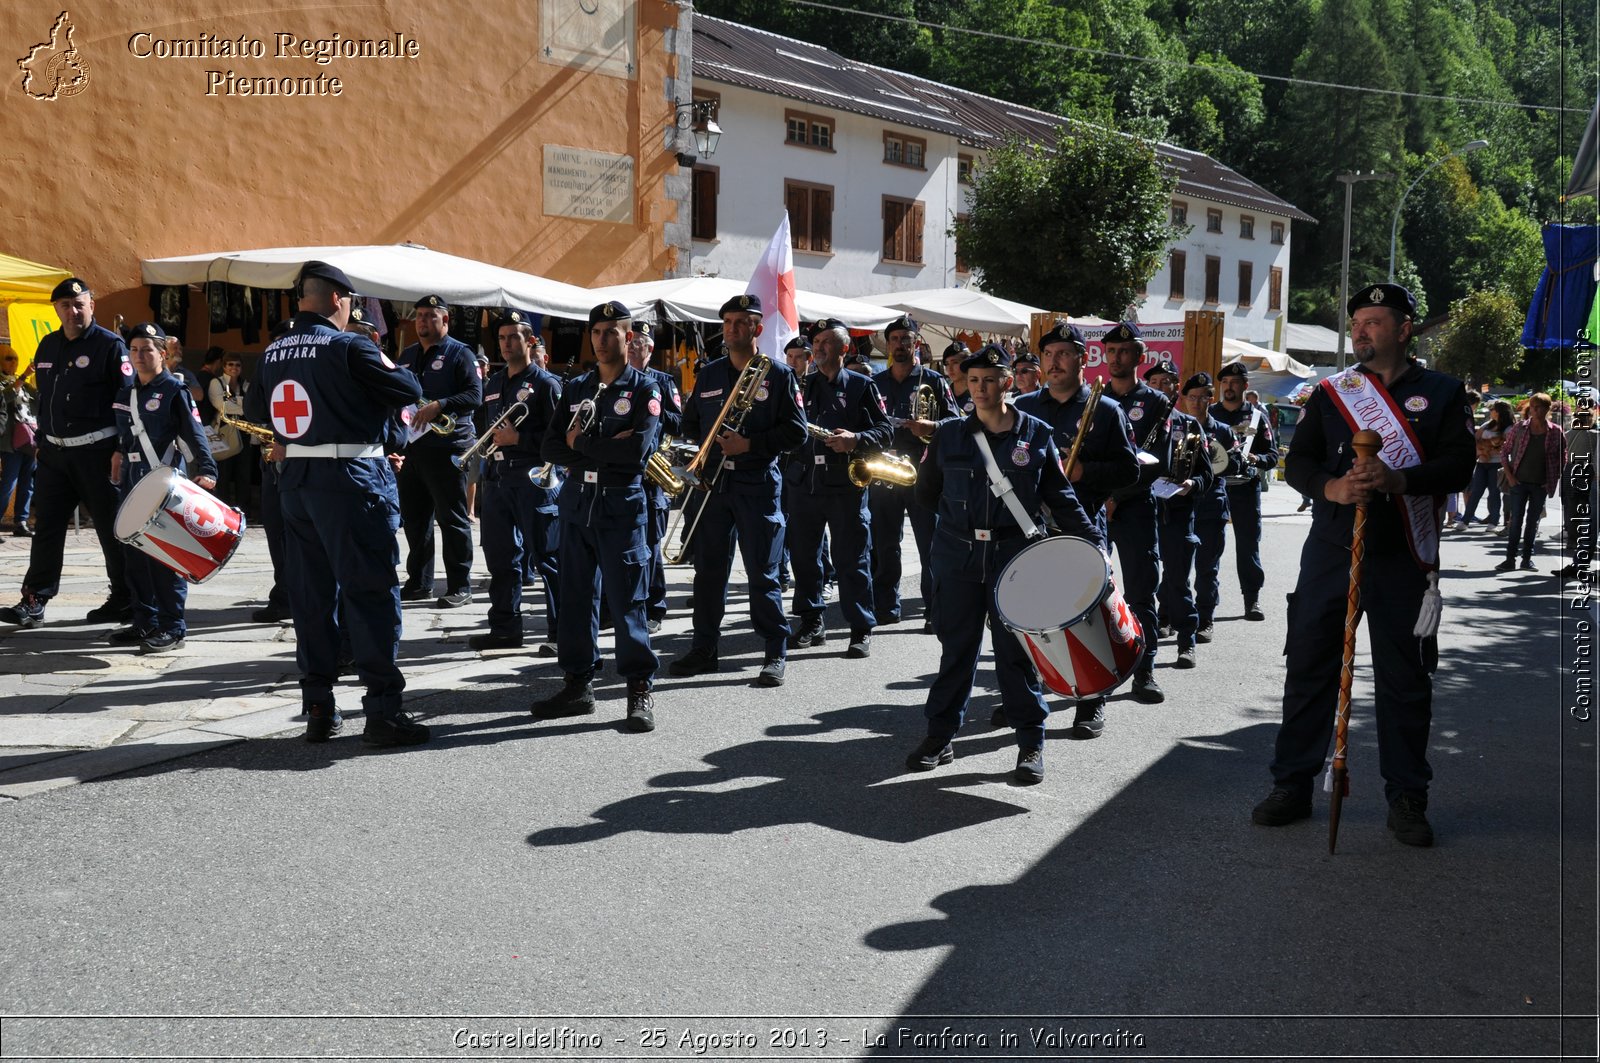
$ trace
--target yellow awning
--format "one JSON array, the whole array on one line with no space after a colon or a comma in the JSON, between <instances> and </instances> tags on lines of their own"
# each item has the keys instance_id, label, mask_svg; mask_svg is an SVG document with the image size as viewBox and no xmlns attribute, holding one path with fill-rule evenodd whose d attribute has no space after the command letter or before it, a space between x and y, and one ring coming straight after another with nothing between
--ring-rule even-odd
<instances>
[{"instance_id":1,"label":"yellow awning","mask_svg":"<svg viewBox=\"0 0 1600 1063\"><path fill-rule=\"evenodd\" d=\"M49 303L49 296L56 284L72 275L66 270L29 261L0 253L0 312L0 321L5 322L0 341L8 342L19 355L19 370L25 372L43 335L59 326L59 321Z\"/></svg>"}]
</instances>

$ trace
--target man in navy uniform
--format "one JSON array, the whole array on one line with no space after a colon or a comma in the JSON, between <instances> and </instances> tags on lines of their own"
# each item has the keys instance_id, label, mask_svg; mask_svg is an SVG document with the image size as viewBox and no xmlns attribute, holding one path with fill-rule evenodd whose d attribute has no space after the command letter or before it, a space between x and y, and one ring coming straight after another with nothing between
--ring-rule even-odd
<instances>
[{"instance_id":1,"label":"man in navy uniform","mask_svg":"<svg viewBox=\"0 0 1600 1063\"><path fill-rule=\"evenodd\" d=\"M1025 348L1021 348L1013 360L1012 364L1014 384L1011 396L1015 399L1037 391L1041 383L1041 360Z\"/></svg>"},{"instance_id":2,"label":"man in navy uniform","mask_svg":"<svg viewBox=\"0 0 1600 1063\"><path fill-rule=\"evenodd\" d=\"M892 320L884 329L889 365L872 379L883 399L895 431L890 449L920 465L938 421L951 415L956 405L943 374L916 363L916 325L908 316ZM875 611L879 624L894 624L901 619L900 579L903 529L908 515L921 563L920 587L924 605L924 631L932 631L934 603L931 570L928 563L934 523L935 510L918 503L912 489L876 482L869 490L869 506L872 517L872 556ZM920 387L930 387L934 398L931 418L915 419L913 404Z\"/></svg>"},{"instance_id":3,"label":"man in navy uniform","mask_svg":"<svg viewBox=\"0 0 1600 1063\"><path fill-rule=\"evenodd\" d=\"M646 532L648 502L643 485L643 468L657 444L663 400L656 379L628 365L626 351L632 324L628 307L614 300L592 308L589 317L590 338L596 359L595 369L567 380L543 440L543 457L569 471L558 498L561 517L557 651L565 682L558 692L532 705L534 718L547 719L594 713L596 704L592 680L598 668L599 594L606 595L615 624L617 669L627 682L626 728L637 733L655 729L652 682L658 663L646 624L650 553Z\"/></svg>"},{"instance_id":4,"label":"man in navy uniform","mask_svg":"<svg viewBox=\"0 0 1600 1063\"><path fill-rule=\"evenodd\" d=\"M825 538L829 541L839 588L839 606L851 634L845 657L862 659L870 655L870 637L874 623L869 550L869 515L865 489L852 483L848 470L852 458L864 458L886 446L894 434L875 386L867 376L843 369L842 357L849 340L848 330L839 320L818 321L811 340L815 371L802 380L802 399L807 423L829 431L827 440L809 437L788 463L793 502L789 517L800 629L790 641L798 649L826 641L823 553Z\"/></svg>"},{"instance_id":5,"label":"man in navy uniform","mask_svg":"<svg viewBox=\"0 0 1600 1063\"><path fill-rule=\"evenodd\" d=\"M1072 450L1092 388L1081 379L1086 343L1080 328L1070 323L1058 321L1040 340L1044 386L1016 401L1016 408L1049 424L1063 461ZM1104 543L1106 534L1105 503L1114 490L1133 484L1138 477L1138 466L1128 424L1119 405L1102 393L1093 411L1087 435L1069 474L1075 495ZM1104 728L1105 695L1078 702L1071 735L1079 739L1097 738ZM1008 726L1002 706L990 722L996 726Z\"/></svg>"},{"instance_id":6,"label":"man in navy uniform","mask_svg":"<svg viewBox=\"0 0 1600 1063\"><path fill-rule=\"evenodd\" d=\"M144 323L131 330L130 359L137 382L121 394L117 406L120 450L111 457L112 476L123 498L156 467L166 466L191 476L197 486L211 490L216 484L217 470L201 425L198 410L187 384L163 367L167 336L158 324ZM161 653L183 648L186 632L184 612L187 584L181 575L131 545L124 545L133 613L130 625L111 634L112 643L139 644L141 653ZM218 501L216 517L223 507Z\"/></svg>"},{"instance_id":7,"label":"man in navy uniform","mask_svg":"<svg viewBox=\"0 0 1600 1063\"><path fill-rule=\"evenodd\" d=\"M1123 321L1108 332L1103 339L1104 358L1110 378L1104 393L1121 407L1132 432L1141 469L1136 484L1114 491L1109 509L1109 534L1122 568L1124 596L1145 634L1145 649L1134 674L1133 697L1144 703L1164 702L1164 694L1153 673L1159 637L1156 610L1160 560L1155 502L1150 489L1156 480L1167 473L1158 456L1167 453L1167 423L1172 404L1159 391L1138 379L1135 373L1146 349L1137 325Z\"/></svg>"},{"instance_id":8,"label":"man in navy uniform","mask_svg":"<svg viewBox=\"0 0 1600 1063\"><path fill-rule=\"evenodd\" d=\"M396 663L402 619L397 575L399 508L394 471L383 450L393 413L422 399L417 377L392 363L365 335L345 331L351 311L353 286L342 270L322 261L305 263L297 281L299 305L290 328L265 348L255 386L246 393L246 420L272 425L281 449L279 495L284 530L285 576L294 624L308 742L325 742L343 727L334 696L342 638L348 638L353 665L366 690L364 743L385 747L413 745L428 741L431 732L402 711L403 676Z\"/></svg>"},{"instance_id":9,"label":"man in navy uniform","mask_svg":"<svg viewBox=\"0 0 1600 1063\"><path fill-rule=\"evenodd\" d=\"M785 531L778 464L785 452L799 446L806 439L805 420L798 401L798 382L786 364L772 362L754 395L754 402L737 431L724 428L713 443L704 471L707 477L717 474L706 495L691 546L695 563L693 641L690 651L670 665L671 674L685 677L719 670L718 648L736 533L747 576L752 624L764 643L764 660L756 684L775 688L785 682L789 624L784 614L779 574ZM696 378L694 390L685 404L681 428L688 439L702 439L736 388L742 372L755 356L755 341L762 329L762 307L757 295L735 296L721 307L725 356L709 363Z\"/></svg>"},{"instance_id":10,"label":"man in navy uniform","mask_svg":"<svg viewBox=\"0 0 1600 1063\"><path fill-rule=\"evenodd\" d=\"M88 622L113 622L131 617L123 548L113 534L118 497L108 475L117 433L112 407L119 391L132 384L133 376L123 339L94 321L94 296L85 282L73 276L55 286L50 298L62 326L41 339L33 361L37 386L37 463L33 500L36 528L18 605L0 609L0 622L28 628L43 624L46 604L58 592L67 529L75 509L81 504L88 509L100 544L111 586L108 601L87 613Z\"/></svg>"},{"instance_id":11,"label":"man in navy uniform","mask_svg":"<svg viewBox=\"0 0 1600 1063\"><path fill-rule=\"evenodd\" d=\"M1023 785L1043 781L1044 723L1049 710L1032 664L1017 638L1003 626L995 612L992 590L1004 566L1025 546L1047 507L1060 531L1100 544L1101 540L1062 472L1061 459L1048 424L1012 408L1005 398L1012 380L1002 349L992 344L963 360L975 414L941 422L920 470L916 490L924 504L938 508L931 558L935 569L935 628L941 647L940 666L925 703L928 735L907 758L908 770L925 771L954 760L952 741L965 720L987 620L991 633L995 670L1009 724L1015 729L1018 753L1014 779ZM1024 527L1009 503L994 493L985 445L1029 527Z\"/></svg>"},{"instance_id":12,"label":"man in navy uniform","mask_svg":"<svg viewBox=\"0 0 1600 1063\"><path fill-rule=\"evenodd\" d=\"M1312 526L1303 546L1299 578L1288 604L1283 718L1271 766L1274 789L1252 812L1255 824L1277 827L1310 816L1312 785L1324 765L1334 728L1347 606L1353 525L1357 505L1367 503L1360 605L1370 630L1379 768L1389 806L1387 826L1404 845L1430 846L1435 836L1426 816L1431 771L1426 754L1432 711L1433 634L1437 624L1438 539L1445 496L1469 485L1476 457L1469 408L1461 380L1426 368L1408 354L1416 310L1412 294L1396 284L1374 284L1357 293L1348 304L1355 365L1318 386L1308 400L1289 448L1287 483L1313 500ZM1357 429L1373 429L1387 441L1377 456L1357 458L1351 445Z\"/></svg>"},{"instance_id":13,"label":"man in navy uniform","mask_svg":"<svg viewBox=\"0 0 1600 1063\"><path fill-rule=\"evenodd\" d=\"M523 646L523 588L526 552L534 552L544 589L547 631L553 639L558 617L557 562L558 536L554 520L539 520L556 509L556 491L532 483L530 473L540 468L542 440L556 414L561 382L533 362L533 318L529 313L512 308L499 319L496 336L504 367L486 381L483 414L485 428L521 404L523 409L507 417L491 434L495 453L486 461L481 483L481 526L483 551L490 578L489 632L471 636L468 645L477 650L516 648Z\"/></svg>"},{"instance_id":14,"label":"man in navy uniform","mask_svg":"<svg viewBox=\"0 0 1600 1063\"><path fill-rule=\"evenodd\" d=\"M967 391L966 379L960 368L961 362L972 352L960 342L953 342L945 348L942 357L942 368L950 388L955 406L955 413L963 416L970 415L976 407Z\"/></svg>"},{"instance_id":15,"label":"man in navy uniform","mask_svg":"<svg viewBox=\"0 0 1600 1063\"><path fill-rule=\"evenodd\" d=\"M1190 576L1199 539L1196 528L1197 506L1217 482L1209 460L1209 436L1201 421L1176 407L1170 416L1167 452L1162 456L1168 473L1159 484L1169 492L1157 500L1159 547L1163 571L1159 591L1161 611L1176 638L1176 669L1195 668L1198 618ZM1170 377L1175 378L1170 365L1162 362Z\"/></svg>"},{"instance_id":16,"label":"man in navy uniform","mask_svg":"<svg viewBox=\"0 0 1600 1063\"><path fill-rule=\"evenodd\" d=\"M1214 616L1220 593L1219 569L1225 547L1229 517L1226 475L1240 470L1239 457L1233 449L1234 436L1231 428L1211 417L1209 412L1214 392L1212 377L1202 371L1190 377L1183 386L1182 399L1187 413L1201 423L1210 439L1229 453L1229 465L1195 501L1194 512L1195 535L1198 541L1194 551L1196 625L1195 642L1202 644L1211 643L1214 633Z\"/></svg>"},{"instance_id":17,"label":"man in navy uniform","mask_svg":"<svg viewBox=\"0 0 1600 1063\"><path fill-rule=\"evenodd\" d=\"M446 592L434 603L441 608L458 608L471 602L470 573L473 555L472 536L467 508L466 472L450 460L468 449L474 440L472 414L481 405L483 391L473 350L449 335L449 305L441 296L429 294L416 302L413 319L419 341L407 347L398 358L401 366L413 372L422 384L425 399L412 416L412 438L399 477L402 521L408 545L407 580L401 596L407 600L426 600L434 591L434 520L439 524L446 578ZM447 435L425 428L444 415L454 418L455 429Z\"/></svg>"},{"instance_id":18,"label":"man in navy uniform","mask_svg":"<svg viewBox=\"0 0 1600 1063\"><path fill-rule=\"evenodd\" d=\"M1280 456L1268 414L1260 405L1244 401L1248 374L1241 363L1232 363L1221 368L1217 382L1222 398L1209 409L1212 417L1234 431L1240 471L1227 477L1227 491L1234 538L1237 568L1247 621L1261 621L1266 618L1258 600L1266 578L1260 557L1262 477L1276 467Z\"/></svg>"},{"instance_id":19,"label":"man in navy uniform","mask_svg":"<svg viewBox=\"0 0 1600 1063\"><path fill-rule=\"evenodd\" d=\"M667 613L667 590L663 543L673 501L660 486L646 478L646 493L650 503L646 531L651 554L648 596L646 610L646 625L651 634L658 632ZM665 437L678 438L681 428L683 402L676 380L667 372L650 366L655 347L654 335L648 327L635 331L628 345L628 365L654 379L661 395L662 407L656 449Z\"/></svg>"}]
</instances>

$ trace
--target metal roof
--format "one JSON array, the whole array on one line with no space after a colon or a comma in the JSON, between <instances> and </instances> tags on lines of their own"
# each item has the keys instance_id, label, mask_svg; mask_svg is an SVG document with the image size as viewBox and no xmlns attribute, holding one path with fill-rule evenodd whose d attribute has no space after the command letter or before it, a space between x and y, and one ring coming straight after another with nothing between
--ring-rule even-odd
<instances>
[{"instance_id":1,"label":"metal roof","mask_svg":"<svg viewBox=\"0 0 1600 1063\"><path fill-rule=\"evenodd\" d=\"M809 105L858 114L909 127L953 136L959 143L979 150L992 147L1012 133L1035 141L1078 124L1068 118L903 73L850 60L820 46L697 13L693 20L693 75L696 81L714 82L771 94ZM1159 157L1178 172L1177 194L1312 223L1317 220L1207 154L1164 143L1156 144Z\"/></svg>"}]
</instances>

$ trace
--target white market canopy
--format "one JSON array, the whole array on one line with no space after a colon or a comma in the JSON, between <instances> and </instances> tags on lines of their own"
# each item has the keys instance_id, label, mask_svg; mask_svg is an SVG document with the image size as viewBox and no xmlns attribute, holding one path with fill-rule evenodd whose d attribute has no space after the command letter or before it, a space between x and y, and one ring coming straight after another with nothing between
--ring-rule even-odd
<instances>
[{"instance_id":1,"label":"white market canopy","mask_svg":"<svg viewBox=\"0 0 1600 1063\"><path fill-rule=\"evenodd\" d=\"M1309 351L1321 354L1335 354L1339 346L1339 335L1335 330L1313 324L1287 323L1284 332L1284 346L1286 350Z\"/></svg>"},{"instance_id":2,"label":"white market canopy","mask_svg":"<svg viewBox=\"0 0 1600 1063\"><path fill-rule=\"evenodd\" d=\"M1242 362L1247 370L1253 373L1287 374L1303 380L1313 376L1313 369L1294 359L1287 354L1231 338L1224 338L1222 348L1222 363Z\"/></svg>"},{"instance_id":3,"label":"white market canopy","mask_svg":"<svg viewBox=\"0 0 1600 1063\"><path fill-rule=\"evenodd\" d=\"M957 288L935 288L860 296L860 300L909 313L921 325L939 325L948 329L977 331L981 333L1020 336L1028 334L1032 315L1045 311L1028 305L998 298L975 289Z\"/></svg>"},{"instance_id":4,"label":"white market canopy","mask_svg":"<svg viewBox=\"0 0 1600 1063\"><path fill-rule=\"evenodd\" d=\"M747 284L728 278L690 277L621 285L595 290L595 302L616 299L637 310L651 307L660 302L671 319L704 322L720 322L720 307L730 299L746 292ZM855 329L878 330L899 315L869 302L796 291L797 312L801 320L810 322L832 317Z\"/></svg>"},{"instance_id":5,"label":"white market canopy","mask_svg":"<svg viewBox=\"0 0 1600 1063\"><path fill-rule=\"evenodd\" d=\"M342 269L361 295L409 302L434 293L455 305L517 309L585 321L593 306L605 300L585 288L409 244L386 245L301 247L220 252L141 261L143 281L151 285L185 285L216 281L262 289L291 289L304 262L321 259Z\"/></svg>"}]
</instances>

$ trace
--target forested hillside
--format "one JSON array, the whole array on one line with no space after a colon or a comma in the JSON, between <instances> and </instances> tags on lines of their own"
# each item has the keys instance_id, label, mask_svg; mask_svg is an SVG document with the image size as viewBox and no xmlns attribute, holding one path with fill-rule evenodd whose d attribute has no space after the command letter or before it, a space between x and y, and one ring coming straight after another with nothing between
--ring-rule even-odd
<instances>
[{"instance_id":1,"label":"forested hillside","mask_svg":"<svg viewBox=\"0 0 1600 1063\"><path fill-rule=\"evenodd\" d=\"M1087 118L1212 154L1320 220L1294 227L1291 317L1334 325L1345 193L1335 174L1354 169L1394 173L1395 179L1356 185L1351 284L1384 278L1388 267L1391 217L1404 189L1432 163L1474 139L1489 140L1489 148L1450 159L1427 176L1407 198L1401 226L1398 279L1415 287L1432 314L1478 287L1500 287L1525 307L1543 264L1539 227L1544 220L1594 220L1594 200L1562 205L1559 198L1597 91L1596 34L1591 0L836 0L698 0L696 10L824 45L849 58L909 72L1073 117Z\"/></svg>"}]
</instances>

